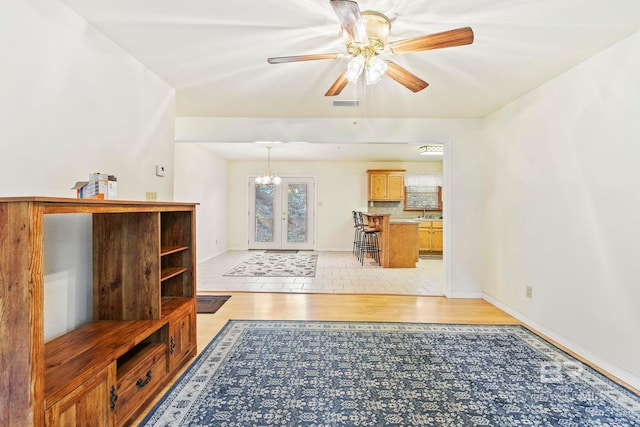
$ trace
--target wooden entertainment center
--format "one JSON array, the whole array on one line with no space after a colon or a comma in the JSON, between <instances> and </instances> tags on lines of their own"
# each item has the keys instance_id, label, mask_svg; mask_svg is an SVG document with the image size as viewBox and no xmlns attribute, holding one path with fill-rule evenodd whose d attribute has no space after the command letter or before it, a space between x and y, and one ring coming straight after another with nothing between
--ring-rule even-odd
<instances>
[{"instance_id":1,"label":"wooden entertainment center","mask_svg":"<svg viewBox=\"0 0 640 427\"><path fill-rule=\"evenodd\" d=\"M141 411L196 352L195 253L195 203L116 201L35 197L0 198L0 426L123 426ZM93 289L93 319L65 334L44 343L44 216L53 214L87 214L92 216L92 259Z\"/></svg>"}]
</instances>

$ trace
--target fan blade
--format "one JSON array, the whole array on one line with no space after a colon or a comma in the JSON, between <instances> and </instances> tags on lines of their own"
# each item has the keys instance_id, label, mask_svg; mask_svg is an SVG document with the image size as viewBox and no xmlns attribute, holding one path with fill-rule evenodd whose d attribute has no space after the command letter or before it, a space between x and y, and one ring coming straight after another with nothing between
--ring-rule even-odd
<instances>
[{"instance_id":1,"label":"fan blade","mask_svg":"<svg viewBox=\"0 0 640 427\"><path fill-rule=\"evenodd\" d=\"M330 54L320 54L300 55L296 56L274 57L267 59L268 63L272 64L287 63L294 62L315 60L336 59L343 57L345 55L336 53Z\"/></svg>"},{"instance_id":2,"label":"fan blade","mask_svg":"<svg viewBox=\"0 0 640 427\"><path fill-rule=\"evenodd\" d=\"M341 24L344 36L350 40L359 43L367 44L369 40L366 32L366 28L358 5L355 1L349 0L330 0L330 3L334 10Z\"/></svg>"},{"instance_id":3,"label":"fan blade","mask_svg":"<svg viewBox=\"0 0 640 427\"><path fill-rule=\"evenodd\" d=\"M387 69L386 74L391 78L409 89L414 92L417 92L427 87L428 83L424 81L415 75L404 68L391 61L387 61Z\"/></svg>"},{"instance_id":4,"label":"fan blade","mask_svg":"<svg viewBox=\"0 0 640 427\"><path fill-rule=\"evenodd\" d=\"M388 44L388 47L392 53L397 54L428 50L459 46L473 43L474 37L473 30L469 27L464 27L439 33L407 39L396 41Z\"/></svg>"},{"instance_id":5,"label":"fan blade","mask_svg":"<svg viewBox=\"0 0 640 427\"><path fill-rule=\"evenodd\" d=\"M347 71L345 70L336 80L325 94L325 96L335 96L341 93L345 86L347 85L348 81L345 76Z\"/></svg>"}]
</instances>

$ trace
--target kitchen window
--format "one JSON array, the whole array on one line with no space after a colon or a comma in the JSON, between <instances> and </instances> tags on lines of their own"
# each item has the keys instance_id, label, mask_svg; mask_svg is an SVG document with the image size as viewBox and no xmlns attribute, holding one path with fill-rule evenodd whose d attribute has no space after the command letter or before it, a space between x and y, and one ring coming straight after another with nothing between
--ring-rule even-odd
<instances>
[{"instance_id":1,"label":"kitchen window","mask_svg":"<svg viewBox=\"0 0 640 427\"><path fill-rule=\"evenodd\" d=\"M405 190L404 211L442 211L442 175L415 175L407 174L405 178Z\"/></svg>"}]
</instances>

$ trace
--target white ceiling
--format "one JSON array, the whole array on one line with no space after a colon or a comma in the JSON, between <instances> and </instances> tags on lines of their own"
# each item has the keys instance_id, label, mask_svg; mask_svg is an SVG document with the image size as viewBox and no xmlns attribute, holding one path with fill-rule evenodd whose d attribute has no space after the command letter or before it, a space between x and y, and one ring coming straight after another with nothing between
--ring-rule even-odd
<instances>
[{"instance_id":1,"label":"white ceiling","mask_svg":"<svg viewBox=\"0 0 640 427\"><path fill-rule=\"evenodd\" d=\"M359 0L360 9L381 11L392 19L390 41L467 26L474 29L475 41L471 45L395 56L393 60L428 82L431 86L416 94L386 77L378 84L367 87L349 84L340 96L328 98L323 95L346 66L347 59L305 62L271 65L266 62L267 57L317 53L345 52L338 21L327 0L61 0L176 89L177 116L256 117L340 117L353 114L353 107L334 107L331 101L359 99L358 117L481 118L640 29L640 0Z\"/></svg>"}]
</instances>

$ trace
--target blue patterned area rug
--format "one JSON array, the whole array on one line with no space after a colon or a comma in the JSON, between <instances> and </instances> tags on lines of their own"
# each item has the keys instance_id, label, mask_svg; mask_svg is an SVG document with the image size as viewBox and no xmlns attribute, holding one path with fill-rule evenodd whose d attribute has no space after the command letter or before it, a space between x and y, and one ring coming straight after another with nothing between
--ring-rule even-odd
<instances>
[{"instance_id":1,"label":"blue patterned area rug","mask_svg":"<svg viewBox=\"0 0 640 427\"><path fill-rule=\"evenodd\" d=\"M144 426L514 426L640 426L640 397L603 376L521 326L281 321L230 321L143 421Z\"/></svg>"},{"instance_id":2,"label":"blue patterned area rug","mask_svg":"<svg viewBox=\"0 0 640 427\"><path fill-rule=\"evenodd\" d=\"M279 253L262 253L254 255L248 260L243 262L225 274L223 276L252 277L315 277L318 254L294 253Z\"/></svg>"}]
</instances>

